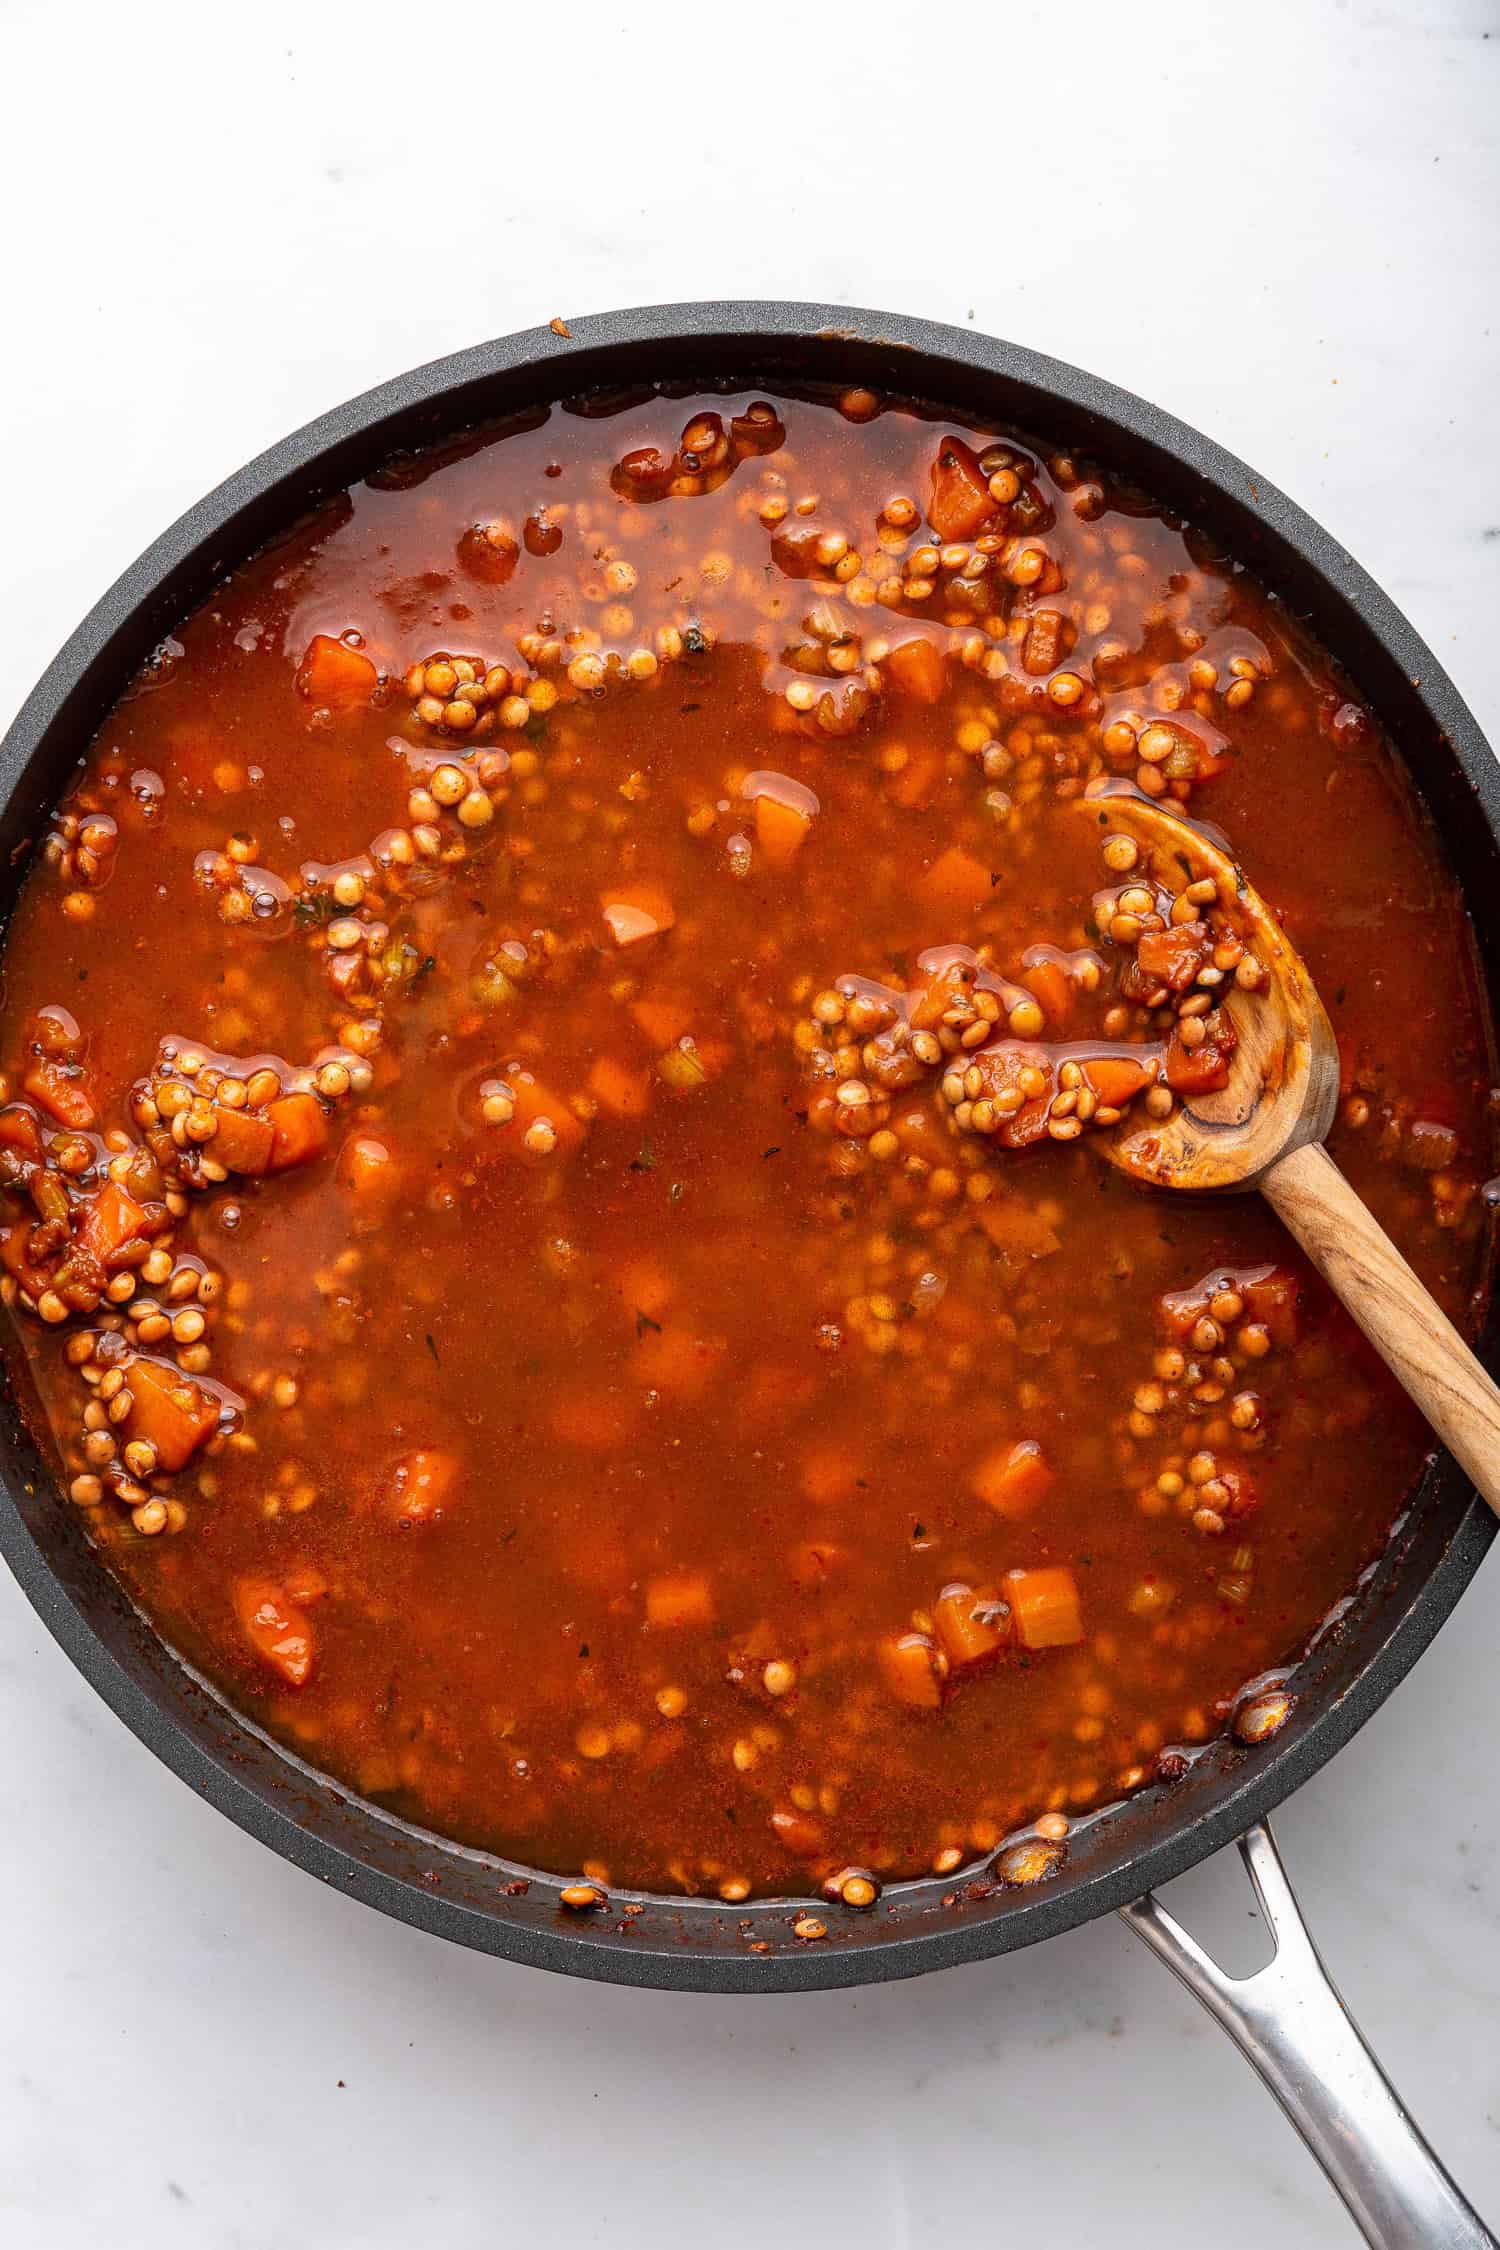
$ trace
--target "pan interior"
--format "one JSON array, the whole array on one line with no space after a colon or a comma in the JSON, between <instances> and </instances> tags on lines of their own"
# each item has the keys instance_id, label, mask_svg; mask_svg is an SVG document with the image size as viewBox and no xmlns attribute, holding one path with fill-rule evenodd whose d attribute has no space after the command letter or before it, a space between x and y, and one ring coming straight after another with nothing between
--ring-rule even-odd
<instances>
[{"instance_id":1,"label":"pan interior","mask_svg":"<svg viewBox=\"0 0 1500 2250\"><path fill-rule=\"evenodd\" d=\"M1482 1555L1493 1527L1447 1461L1432 1462L1386 1553L1298 1670L1299 1708L1272 1748L1253 1755L1215 1743L1172 1790L1148 1790L1077 1828L1058 1877L1030 1893L937 1880L893 1888L871 1915L828 1914L829 1940L815 1951L794 1938L790 1905L647 1900L643 1913L576 1920L558 1912L555 1884L402 1825L346 1794L255 1732L170 1653L98 1565L73 1513L63 1509L8 1400L0 1537L27 1592L80 1667L140 1736L244 1826L295 1861L389 1912L491 1952L620 1981L724 1989L766 1989L908 1974L1031 1941L1099 1913L1190 1865L1296 1786L1367 1717L1435 1631ZM1372 698L1434 816L1471 902L1490 989L1500 922L1482 903L1496 895L1496 792L1483 742L1430 657L1347 558L1288 504L1194 434L1088 378L985 340L874 315L820 315L818 308L708 306L574 323L567 345L544 330L421 372L345 408L251 467L166 535L81 627L21 714L3 750L6 910L25 867L25 847L98 719L165 630L233 566L305 510L397 451L554 399L581 401L637 384L748 381L770 389L863 381L1090 449L1204 526L1287 600Z\"/></svg>"}]
</instances>

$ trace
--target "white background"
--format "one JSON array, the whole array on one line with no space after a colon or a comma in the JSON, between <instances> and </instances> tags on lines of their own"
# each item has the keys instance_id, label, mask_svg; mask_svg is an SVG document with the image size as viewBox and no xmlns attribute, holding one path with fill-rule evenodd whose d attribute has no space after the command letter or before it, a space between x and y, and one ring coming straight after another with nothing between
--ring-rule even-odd
<instances>
[{"instance_id":1,"label":"white background","mask_svg":"<svg viewBox=\"0 0 1500 2250\"><path fill-rule=\"evenodd\" d=\"M0 224L5 236L0 702L8 712L84 610L157 529L225 473L313 413L414 362L554 315L703 295L830 298L972 323L1103 372L1218 436L1329 523L1408 611L1500 741L1500 337L1500 8L1491 0L937 7L641 0L616 6L26 5L0 0ZM1310 2161L1230 2047L1119 1925L1096 1926L1030 1954L885 1990L801 2000L703 2001L579 1986L459 1953L324 1893L195 1801L92 1699L4 1579L0 1600L0 2240L32 2250L407 2250L407 2245L836 2250L975 2240L1299 2250L1353 2239ZM1472 2196L1500 2216L1495 1649L1500 1583L1493 1564L1409 1684L1277 1826L1331 1965L1413 2107ZM1177 1888L1184 1910L1223 1929L1246 1915L1234 1864L1224 1859Z\"/></svg>"}]
</instances>

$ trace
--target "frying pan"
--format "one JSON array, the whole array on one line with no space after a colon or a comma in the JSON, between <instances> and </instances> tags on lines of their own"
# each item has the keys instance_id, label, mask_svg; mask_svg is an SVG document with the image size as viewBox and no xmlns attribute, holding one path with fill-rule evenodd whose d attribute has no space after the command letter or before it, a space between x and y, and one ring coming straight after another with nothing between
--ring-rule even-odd
<instances>
[{"instance_id":1,"label":"frying pan","mask_svg":"<svg viewBox=\"0 0 1500 2250\"><path fill-rule=\"evenodd\" d=\"M1496 2243L1417 2132L1323 1971L1265 1824L1266 1814L1331 1756L1384 1701L1445 1620L1487 1549L1496 1525L1446 1455L1432 1457L1389 1544L1346 1609L1296 1668L1297 1708L1274 1740L1255 1750L1215 1743L1172 1788L1150 1788L1075 1829L1054 1880L1019 1891L960 1877L895 1885L870 1913L820 1905L826 1941L797 1940L791 1902L643 1899L639 1914L567 1912L558 1882L409 1826L351 1795L255 1729L160 1641L99 1562L7 1393L0 1408L0 1547L42 1619L107 1704L159 1757L241 1827L320 1879L425 1931L526 1964L607 1981L707 1992L805 1991L909 1976L1031 1944L1117 1909L1235 2037L1293 2120L1372 2244L1470 2249ZM1405 620L1337 542L1238 460L1160 410L1075 368L982 335L854 308L791 303L707 303L625 311L517 334L428 365L341 406L261 456L180 518L94 607L34 689L0 748L0 910L7 913L69 771L136 666L223 575L312 507L396 453L517 410L653 384L867 385L1089 451L1210 532L1284 598L1371 698L1437 825L1468 900L1488 990L1500 993L1500 772L1455 688ZM1269 1966L1248 1980L1228 1979L1152 1897L1153 1889L1237 1840L1278 1950Z\"/></svg>"}]
</instances>

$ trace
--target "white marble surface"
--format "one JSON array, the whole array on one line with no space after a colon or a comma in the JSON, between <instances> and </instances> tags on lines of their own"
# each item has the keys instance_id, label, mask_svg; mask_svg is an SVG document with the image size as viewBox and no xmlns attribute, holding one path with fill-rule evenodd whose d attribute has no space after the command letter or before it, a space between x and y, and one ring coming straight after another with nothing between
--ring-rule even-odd
<instances>
[{"instance_id":1,"label":"white marble surface","mask_svg":"<svg viewBox=\"0 0 1500 2250\"><path fill-rule=\"evenodd\" d=\"M0 702L9 710L82 611L156 530L224 472L319 409L410 363L556 313L704 294L828 297L973 322L1105 372L1219 436L1327 521L1406 608L1500 740L1500 337L1500 15L1493 0L1297 0L925 14L886 5L507 9L38 5L2 0L0 190L7 250ZM0 2240L30 2249L403 2250L413 2242L709 2250L755 2241L842 2250L969 2239L1316 2250L1353 2239L1313 2167L1230 2048L1119 1926L1098 1926L1029 1955L868 1994L726 2003L580 1987L461 1954L323 1893L199 1804L93 1700L5 1579L0 1585ZM1330 1961L1413 2106L1472 2195L1500 2214L1500 1804L1491 1723L1499 1582L1493 1564L1406 1688L1278 1825ZM1180 1886L1195 1913L1232 1928L1247 1908L1225 1861Z\"/></svg>"}]
</instances>

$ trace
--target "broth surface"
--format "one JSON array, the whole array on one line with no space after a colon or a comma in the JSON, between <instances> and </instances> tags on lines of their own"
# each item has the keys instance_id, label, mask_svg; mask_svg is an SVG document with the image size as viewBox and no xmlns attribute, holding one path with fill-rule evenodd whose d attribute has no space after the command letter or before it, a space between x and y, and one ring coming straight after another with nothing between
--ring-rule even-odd
<instances>
[{"instance_id":1,"label":"broth surface","mask_svg":"<svg viewBox=\"0 0 1500 2250\"><path fill-rule=\"evenodd\" d=\"M1139 870L1081 823L1069 800L1103 774L1167 796L1223 833L1317 978L1344 1061L1335 1158L1460 1325L1481 1286L1490 1064L1458 887L1370 712L1252 578L1097 467L850 393L842 403L744 393L567 412L390 465L237 572L165 646L98 733L29 878L3 952L2 1286L68 1493L154 1623L252 1716L368 1797L461 1840L601 1885L873 1898L880 1881L1000 1854L1009 1880L1047 1874L1072 1818L1167 1773L1228 1723L1255 1740L1285 1711L1275 1679L1381 1546L1431 1443L1427 1430L1259 1200L1153 1197L1100 1160L1097 1111L1172 1097L1256 995L1217 906L1141 898ZM1131 1056L1162 1049L1168 1080L1137 1088Z\"/></svg>"}]
</instances>

